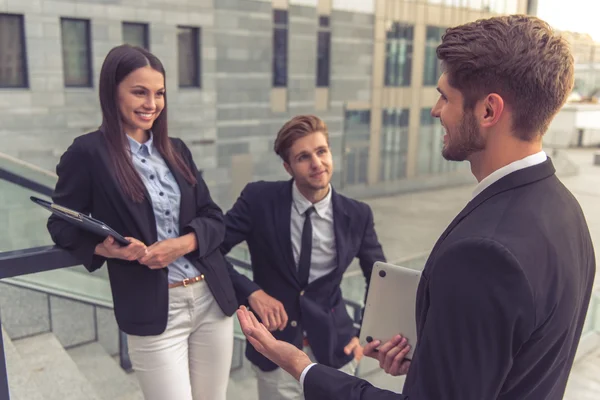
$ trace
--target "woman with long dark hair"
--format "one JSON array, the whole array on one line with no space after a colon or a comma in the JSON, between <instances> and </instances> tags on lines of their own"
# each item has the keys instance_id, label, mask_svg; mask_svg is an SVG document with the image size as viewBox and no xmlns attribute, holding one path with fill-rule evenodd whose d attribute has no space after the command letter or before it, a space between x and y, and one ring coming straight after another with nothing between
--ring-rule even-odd
<instances>
[{"instance_id":1,"label":"woman with long dark hair","mask_svg":"<svg viewBox=\"0 0 600 400\"><path fill-rule=\"evenodd\" d=\"M104 240L55 217L48 219L48 230L56 244L70 250L90 272L107 263L114 303L115 316L120 329L127 333L130 357L146 399L209 400L225 400L233 346L233 321L230 317L238 306L225 261L219 250L225 231L220 208L212 201L207 187L197 169L187 146L181 140L168 137L165 69L157 57L142 48L123 45L111 49L103 64L99 84L102 124L99 130L77 137L61 158L57 168L58 180L53 198L55 203L92 216L106 223L132 243L122 247L110 236Z\"/></svg>"}]
</instances>

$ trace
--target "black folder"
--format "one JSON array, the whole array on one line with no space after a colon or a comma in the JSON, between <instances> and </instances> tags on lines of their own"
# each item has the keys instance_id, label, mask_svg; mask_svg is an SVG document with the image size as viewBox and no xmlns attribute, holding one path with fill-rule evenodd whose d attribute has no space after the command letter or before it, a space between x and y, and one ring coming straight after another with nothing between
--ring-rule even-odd
<instances>
[{"instance_id":1,"label":"black folder","mask_svg":"<svg viewBox=\"0 0 600 400\"><path fill-rule=\"evenodd\" d=\"M33 196L29 198L35 203L51 212L62 219L75 225L80 228L98 235L104 238L111 236L120 244L126 246L131 243L121 235L104 223L91 217L70 209Z\"/></svg>"}]
</instances>

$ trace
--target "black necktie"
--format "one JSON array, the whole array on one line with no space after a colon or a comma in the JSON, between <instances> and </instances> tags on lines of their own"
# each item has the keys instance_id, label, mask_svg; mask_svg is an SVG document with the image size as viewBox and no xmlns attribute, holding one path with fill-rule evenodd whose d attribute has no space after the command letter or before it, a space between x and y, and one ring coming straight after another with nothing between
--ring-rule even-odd
<instances>
[{"instance_id":1,"label":"black necktie","mask_svg":"<svg viewBox=\"0 0 600 400\"><path fill-rule=\"evenodd\" d=\"M305 219L302 233L301 244L301 248L298 265L298 274L301 287L304 288L308 285L310 265L311 264L312 242L312 225L310 215L316 210L312 207L305 211Z\"/></svg>"}]
</instances>

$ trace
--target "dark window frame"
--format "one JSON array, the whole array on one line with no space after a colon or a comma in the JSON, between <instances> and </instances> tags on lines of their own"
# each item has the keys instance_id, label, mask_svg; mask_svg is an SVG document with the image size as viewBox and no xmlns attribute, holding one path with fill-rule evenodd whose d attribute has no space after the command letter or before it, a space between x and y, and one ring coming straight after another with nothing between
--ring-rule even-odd
<instances>
[{"instance_id":1,"label":"dark window frame","mask_svg":"<svg viewBox=\"0 0 600 400\"><path fill-rule=\"evenodd\" d=\"M123 41L125 44L124 37L124 31L126 26L133 26L142 27L143 29L143 45L142 47L147 50L151 49L150 48L150 39L149 35L150 35L149 23L142 22L122 21L122 25L121 27L122 29Z\"/></svg>"},{"instance_id":2,"label":"dark window frame","mask_svg":"<svg viewBox=\"0 0 600 400\"><path fill-rule=\"evenodd\" d=\"M330 86L331 70L331 31L329 30L320 29L317 34L318 38L317 43L317 67L316 86L319 88L327 88Z\"/></svg>"},{"instance_id":3,"label":"dark window frame","mask_svg":"<svg viewBox=\"0 0 600 400\"><path fill-rule=\"evenodd\" d=\"M436 54L435 57L435 65L430 69L428 69L427 57L428 53L432 51L435 53L437 47L441 42L441 37L445 32L447 28L433 25L426 25L426 31L425 46L424 50L425 54L424 61L423 86L436 86L438 80L441 75L442 71L441 63ZM437 40L436 44L432 46L431 41ZM433 74L429 74L429 72L433 72Z\"/></svg>"},{"instance_id":4,"label":"dark window frame","mask_svg":"<svg viewBox=\"0 0 600 400\"><path fill-rule=\"evenodd\" d=\"M322 28L329 28L330 26L330 16L328 15L320 15L319 18L319 27Z\"/></svg>"},{"instance_id":5,"label":"dark window frame","mask_svg":"<svg viewBox=\"0 0 600 400\"><path fill-rule=\"evenodd\" d=\"M196 72L191 84L186 83L182 84L181 77L181 71L179 71L178 78L178 87L182 89L202 89L202 28L197 26L181 25L177 26L178 31L181 29L189 29L193 33L192 37L194 42L192 45L195 52L192 54L193 70ZM177 39L177 50L178 68L181 61L179 51L179 36Z\"/></svg>"},{"instance_id":6,"label":"dark window frame","mask_svg":"<svg viewBox=\"0 0 600 400\"><path fill-rule=\"evenodd\" d=\"M330 19L330 15L319 15L318 19L317 42L316 88L327 88L330 86L331 74L331 45L332 41L331 36Z\"/></svg>"},{"instance_id":7,"label":"dark window frame","mask_svg":"<svg viewBox=\"0 0 600 400\"><path fill-rule=\"evenodd\" d=\"M0 89L29 89L29 72L27 54L27 48L25 32L25 18L23 14L5 13L0 13L0 16L15 17L19 19L20 25L20 31L18 35L21 42L21 67L22 81L23 81L21 85L16 85L4 84L0 82Z\"/></svg>"},{"instance_id":8,"label":"dark window frame","mask_svg":"<svg viewBox=\"0 0 600 400\"><path fill-rule=\"evenodd\" d=\"M343 133L342 138L343 157L342 180L345 185L349 185L366 184L368 176L369 154L369 140L371 132L371 109L344 109Z\"/></svg>"},{"instance_id":9,"label":"dark window frame","mask_svg":"<svg viewBox=\"0 0 600 400\"><path fill-rule=\"evenodd\" d=\"M275 8L274 10L273 8L273 24L276 25L282 25L289 26L289 11L284 9L279 9Z\"/></svg>"},{"instance_id":10,"label":"dark window frame","mask_svg":"<svg viewBox=\"0 0 600 400\"><path fill-rule=\"evenodd\" d=\"M273 9L273 22L272 45L272 88L287 88L289 79L289 15L288 10L278 9ZM282 49L284 54L277 51Z\"/></svg>"},{"instance_id":11,"label":"dark window frame","mask_svg":"<svg viewBox=\"0 0 600 400\"><path fill-rule=\"evenodd\" d=\"M61 51L63 59L63 70L64 88L94 88L93 66L92 64L93 56L92 58L91 33L91 19L65 17L60 17L61 41ZM67 84L66 69L64 63L64 47L63 38L64 40L63 23L67 21L76 22L84 22L86 35L87 40L85 42L87 58L87 67L88 81L84 84Z\"/></svg>"},{"instance_id":12,"label":"dark window frame","mask_svg":"<svg viewBox=\"0 0 600 400\"><path fill-rule=\"evenodd\" d=\"M404 108L386 108L382 109L382 122L380 146L379 177L380 181L394 181L406 178L408 155L409 130L410 126L410 109L406 107Z\"/></svg>"},{"instance_id":13,"label":"dark window frame","mask_svg":"<svg viewBox=\"0 0 600 400\"><path fill-rule=\"evenodd\" d=\"M393 22L391 27L386 33L386 55L384 77L384 86L389 87L409 87L412 83L412 76L414 49L414 35L415 25L397 22ZM404 47L406 56L403 64L401 64L398 58L401 53ZM392 52L392 49L396 49L396 52Z\"/></svg>"}]
</instances>

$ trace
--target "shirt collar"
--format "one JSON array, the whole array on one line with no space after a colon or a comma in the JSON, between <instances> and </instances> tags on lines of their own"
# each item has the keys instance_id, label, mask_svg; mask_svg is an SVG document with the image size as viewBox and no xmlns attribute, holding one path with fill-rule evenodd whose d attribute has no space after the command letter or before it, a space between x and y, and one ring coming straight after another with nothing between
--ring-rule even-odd
<instances>
[{"instance_id":1,"label":"shirt collar","mask_svg":"<svg viewBox=\"0 0 600 400\"><path fill-rule=\"evenodd\" d=\"M152 131L148 131L149 133L149 138L146 142L142 144L138 142L134 139L127 135L126 135L129 142L130 148L131 153L146 156L152 156L154 148L153 141L153 135Z\"/></svg>"},{"instance_id":2,"label":"shirt collar","mask_svg":"<svg viewBox=\"0 0 600 400\"><path fill-rule=\"evenodd\" d=\"M292 187L292 198L294 206L299 214L303 215L310 207L314 207L317 215L322 218L325 218L327 211L331 208L332 188L330 184L328 188L329 189L328 193L323 199L316 203L312 203L301 194L294 180Z\"/></svg>"},{"instance_id":3,"label":"shirt collar","mask_svg":"<svg viewBox=\"0 0 600 400\"><path fill-rule=\"evenodd\" d=\"M540 164L546 161L548 157L544 150L537 153L526 157L520 160L515 161L495 171L478 183L473 192L472 198L474 198L481 193L487 188L502 178L516 171Z\"/></svg>"}]
</instances>

